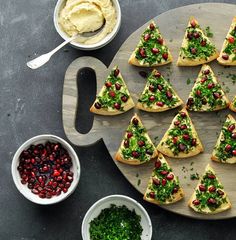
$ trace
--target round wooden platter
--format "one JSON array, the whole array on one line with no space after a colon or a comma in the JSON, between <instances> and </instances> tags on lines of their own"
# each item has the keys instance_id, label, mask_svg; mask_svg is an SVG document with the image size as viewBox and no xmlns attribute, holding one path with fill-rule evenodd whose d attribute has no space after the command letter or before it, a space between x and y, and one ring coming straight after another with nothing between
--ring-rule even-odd
<instances>
[{"instance_id":1,"label":"round wooden platter","mask_svg":"<svg viewBox=\"0 0 236 240\"><path fill-rule=\"evenodd\" d=\"M117 151L125 131L134 112L138 113L154 143L157 144L169 126L174 116L180 108L160 113L149 113L133 109L123 114L116 116L103 116L95 115L92 128L88 134L81 134L75 130L75 119L77 107L78 92L76 80L78 71L85 67L89 67L95 71L97 80L97 91L101 88L112 67L118 65L134 100L136 102L147 81L138 73L144 69L132 66L127 63L129 57L139 40L140 36L149 23L146 23L132 34L123 44L110 65L109 69L101 62L95 58L87 57L77 58L68 68L65 75L63 98L63 121L65 132L70 141L77 145L87 145L95 143L99 139L103 138L112 158ZM175 173L179 178L185 193L184 199L177 203L167 206L162 206L163 208L176 213L194 218L203 219L222 219L236 217L236 165L219 164L211 161L210 157L222 125L229 110L224 110L217 113L215 112L203 113L189 112L205 149L204 153L192 158L182 159L168 159ZM195 16L202 28L209 26L214 34L212 40L216 45L218 49L220 49L230 25L236 11L236 5L217 3L207 3L186 6L168 11L154 18L173 55L174 59L173 63L157 68L172 84L181 97L185 102L201 67L177 67L176 62L186 26L190 16ZM196 213L186 205L198 181L190 180L190 174L198 173L201 175L209 162L213 167L225 188L225 190L228 194L232 204L232 209L215 215L204 215ZM143 194L145 190L154 165L153 160L149 163L138 166L131 166L114 161L116 165L127 179L139 192ZM215 61L210 64L223 86L224 90L231 89L227 95L231 100L236 93L236 85L233 84L231 79L226 77L230 74L236 73L235 68L224 68ZM187 79L191 79L191 83L187 85Z\"/></svg>"}]
</instances>

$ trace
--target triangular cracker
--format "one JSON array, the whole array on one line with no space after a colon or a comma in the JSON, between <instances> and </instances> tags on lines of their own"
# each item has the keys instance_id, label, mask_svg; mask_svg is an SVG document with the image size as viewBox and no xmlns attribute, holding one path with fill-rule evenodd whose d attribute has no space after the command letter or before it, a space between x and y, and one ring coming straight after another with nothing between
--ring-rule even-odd
<instances>
[{"instance_id":1,"label":"triangular cracker","mask_svg":"<svg viewBox=\"0 0 236 240\"><path fill-rule=\"evenodd\" d=\"M194 211L205 214L214 214L225 211L226 210L230 208L231 208L231 204L222 184L221 184L214 171L210 166L211 165L207 165L207 166L204 173L197 186L190 200L189 201L189 207L193 209Z\"/></svg>"},{"instance_id":2,"label":"triangular cracker","mask_svg":"<svg viewBox=\"0 0 236 240\"><path fill-rule=\"evenodd\" d=\"M196 80L194 85L191 91L187 101L186 108L189 110L202 112L203 111L215 111L227 108L229 105L229 101L216 77L209 65L205 64L204 64L201 69Z\"/></svg>"},{"instance_id":3,"label":"triangular cracker","mask_svg":"<svg viewBox=\"0 0 236 240\"><path fill-rule=\"evenodd\" d=\"M158 156L158 158L155 163L155 167L152 172L147 188L144 195L144 200L158 205L167 204L171 204L176 202L180 200L184 197L184 193L182 188L179 183L178 177L176 177L168 163L162 154L160 153Z\"/></svg>"},{"instance_id":4,"label":"triangular cracker","mask_svg":"<svg viewBox=\"0 0 236 240\"><path fill-rule=\"evenodd\" d=\"M215 59L219 56L218 51L217 51L215 46L204 33L196 19L193 17L191 17L187 26L182 44L177 62L178 67L179 66L194 66L203 64L211 61Z\"/></svg>"},{"instance_id":5,"label":"triangular cracker","mask_svg":"<svg viewBox=\"0 0 236 240\"><path fill-rule=\"evenodd\" d=\"M135 114L130 121L129 125L123 138L120 146L115 156L116 160L127 164L134 165L139 165L149 161L157 156L157 151L150 138L148 134L139 117Z\"/></svg>"},{"instance_id":6,"label":"triangular cracker","mask_svg":"<svg viewBox=\"0 0 236 240\"><path fill-rule=\"evenodd\" d=\"M133 108L135 105L132 99L128 89L120 72L120 71L117 66L112 69L112 70L105 82L104 85L98 94L95 101L94 102L90 109L91 112L102 115L115 115L123 113Z\"/></svg>"},{"instance_id":7,"label":"triangular cracker","mask_svg":"<svg viewBox=\"0 0 236 240\"><path fill-rule=\"evenodd\" d=\"M159 27L152 21L141 36L140 40L136 48L130 57L128 63L134 65L144 67L148 67L152 66L152 67L164 65L169 63L172 62L172 56L159 30Z\"/></svg>"},{"instance_id":8,"label":"triangular cracker","mask_svg":"<svg viewBox=\"0 0 236 240\"><path fill-rule=\"evenodd\" d=\"M175 108L183 104L182 100L180 98L174 90L170 84L161 74L161 73L154 69L150 75L148 76L147 83L145 87L143 92L139 98L136 107L139 109L150 112L160 112Z\"/></svg>"},{"instance_id":9,"label":"triangular cracker","mask_svg":"<svg viewBox=\"0 0 236 240\"><path fill-rule=\"evenodd\" d=\"M178 158L185 158L194 156L202 152L203 152L203 147L188 113L186 109L182 109L174 118L169 128L164 135L157 147L157 150L163 154L169 157Z\"/></svg>"}]
</instances>

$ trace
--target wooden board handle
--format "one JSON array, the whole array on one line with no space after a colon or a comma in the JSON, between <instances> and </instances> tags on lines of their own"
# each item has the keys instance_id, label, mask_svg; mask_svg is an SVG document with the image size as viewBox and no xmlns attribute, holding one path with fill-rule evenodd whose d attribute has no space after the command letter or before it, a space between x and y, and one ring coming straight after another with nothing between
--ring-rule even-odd
<instances>
[{"instance_id":1,"label":"wooden board handle","mask_svg":"<svg viewBox=\"0 0 236 240\"><path fill-rule=\"evenodd\" d=\"M85 56L87 57L81 57L73 61L68 68L65 74L64 86L63 90L62 111L63 124L65 133L71 142L77 145L83 146L92 144L102 138L104 129L100 126L93 123L91 130L86 134L82 134L77 131L75 127L76 114L77 108L78 99L77 80L77 75L80 70L84 68L90 68L95 71L97 82L97 89L100 89L101 85L105 78L107 73L107 67L99 60L95 58Z\"/></svg>"}]
</instances>

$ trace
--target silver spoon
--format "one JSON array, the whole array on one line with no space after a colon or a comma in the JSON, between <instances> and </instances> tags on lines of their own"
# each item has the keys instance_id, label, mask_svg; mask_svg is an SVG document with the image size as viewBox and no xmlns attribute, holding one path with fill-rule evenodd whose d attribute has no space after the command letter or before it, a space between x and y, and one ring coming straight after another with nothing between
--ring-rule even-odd
<instances>
[{"instance_id":1,"label":"silver spoon","mask_svg":"<svg viewBox=\"0 0 236 240\"><path fill-rule=\"evenodd\" d=\"M100 28L93 32L87 32L80 34L78 34L69 38L62 43L54 49L51 51L36 58L28 62L27 61L27 66L32 69L36 69L42 66L50 60L51 56L64 46L74 40L80 36L85 37L89 37L93 36L97 34L103 29L104 25L104 22L103 24Z\"/></svg>"}]
</instances>

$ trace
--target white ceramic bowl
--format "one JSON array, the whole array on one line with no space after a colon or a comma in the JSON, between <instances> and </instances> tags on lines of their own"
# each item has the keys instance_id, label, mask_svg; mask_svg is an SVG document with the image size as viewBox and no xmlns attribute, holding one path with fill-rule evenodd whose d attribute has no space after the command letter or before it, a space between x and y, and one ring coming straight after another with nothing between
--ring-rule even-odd
<instances>
[{"instance_id":1,"label":"white ceramic bowl","mask_svg":"<svg viewBox=\"0 0 236 240\"><path fill-rule=\"evenodd\" d=\"M83 50L93 50L101 48L106 45L111 41L112 41L118 32L120 28L121 22L121 11L120 7L119 2L118 0L111 0L116 10L117 16L117 21L115 26L111 33L110 33L103 39L99 42L94 44L89 45L78 43L74 41L70 43L71 45L72 46L78 49ZM59 35L65 40L67 40L69 37L62 29L59 24L58 21L58 17L61 10L65 5L66 1L67 0L58 0L58 1L55 7L54 14L54 25Z\"/></svg>"},{"instance_id":2,"label":"white ceramic bowl","mask_svg":"<svg viewBox=\"0 0 236 240\"><path fill-rule=\"evenodd\" d=\"M90 208L87 212L83 220L81 229L82 233L82 236L83 240L90 240L89 230L90 224L90 222L100 214L102 209L109 208L111 204L116 204L114 205L120 206L125 205L128 209L132 210L134 209L136 213L136 214L141 216L141 225L143 229L141 240L151 240L152 236L152 224L149 216L145 209L142 206L142 205L135 200L129 197L122 195L111 195L101 199L92 205Z\"/></svg>"},{"instance_id":3,"label":"white ceramic bowl","mask_svg":"<svg viewBox=\"0 0 236 240\"><path fill-rule=\"evenodd\" d=\"M79 181L81 168L80 167L80 163L76 153L69 143L57 136L48 134L44 134L46 135L39 135L32 138L23 143L16 152L13 158L11 169L13 179L16 186L20 193L29 200L35 203L43 205L47 205L54 204L60 202L65 199L70 195L73 193L77 186ZM73 178L74 178L71 184L71 185L66 193L62 192L59 196L54 196L50 199L45 198L45 199L40 198L38 195L33 194L26 184L24 186L21 182L21 178L19 172L17 168L19 164L19 157L22 151L27 149L31 144L37 144L41 143L44 144L48 141L53 142L58 142L67 150L69 154L72 159L72 163L73 165L71 169L72 170L74 174Z\"/></svg>"}]
</instances>

